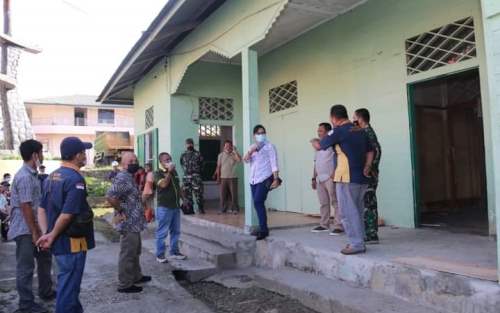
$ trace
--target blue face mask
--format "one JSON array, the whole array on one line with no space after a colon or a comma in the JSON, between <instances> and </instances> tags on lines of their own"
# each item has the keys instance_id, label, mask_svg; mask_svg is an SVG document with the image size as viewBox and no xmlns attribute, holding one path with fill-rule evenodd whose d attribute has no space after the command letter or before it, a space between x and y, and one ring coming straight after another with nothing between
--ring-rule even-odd
<instances>
[{"instance_id":1,"label":"blue face mask","mask_svg":"<svg viewBox=\"0 0 500 313\"><path fill-rule=\"evenodd\" d=\"M256 142L261 143L265 142L266 140L266 134L258 134L256 135L255 136Z\"/></svg>"}]
</instances>

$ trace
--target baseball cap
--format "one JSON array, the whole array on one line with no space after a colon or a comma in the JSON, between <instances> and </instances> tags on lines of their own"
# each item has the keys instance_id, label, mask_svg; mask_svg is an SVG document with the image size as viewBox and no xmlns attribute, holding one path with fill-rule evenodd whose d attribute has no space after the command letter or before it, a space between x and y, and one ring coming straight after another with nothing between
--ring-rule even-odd
<instances>
[{"instance_id":1,"label":"baseball cap","mask_svg":"<svg viewBox=\"0 0 500 313\"><path fill-rule=\"evenodd\" d=\"M61 143L60 147L61 157L64 159L70 158L83 151L92 148L92 143L88 142L82 142L79 138L75 137L65 137Z\"/></svg>"}]
</instances>

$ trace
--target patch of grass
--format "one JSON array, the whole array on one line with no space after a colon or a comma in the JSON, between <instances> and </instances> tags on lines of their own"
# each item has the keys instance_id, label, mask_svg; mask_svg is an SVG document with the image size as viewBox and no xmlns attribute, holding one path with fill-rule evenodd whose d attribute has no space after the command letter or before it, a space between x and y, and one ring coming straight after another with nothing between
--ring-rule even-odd
<instances>
[{"instance_id":1,"label":"patch of grass","mask_svg":"<svg viewBox=\"0 0 500 313\"><path fill-rule=\"evenodd\" d=\"M119 233L115 231L111 225L105 220L104 219L99 217L94 219L94 230L101 233L105 238L111 242L119 242L120 238L120 237Z\"/></svg>"},{"instance_id":2,"label":"patch of grass","mask_svg":"<svg viewBox=\"0 0 500 313\"><path fill-rule=\"evenodd\" d=\"M105 215L113 212L113 208L93 208L94 216L97 218L101 218Z\"/></svg>"},{"instance_id":3,"label":"patch of grass","mask_svg":"<svg viewBox=\"0 0 500 313\"><path fill-rule=\"evenodd\" d=\"M110 182L87 176L85 179L87 186L88 193L89 197L104 197L111 184Z\"/></svg>"}]
</instances>

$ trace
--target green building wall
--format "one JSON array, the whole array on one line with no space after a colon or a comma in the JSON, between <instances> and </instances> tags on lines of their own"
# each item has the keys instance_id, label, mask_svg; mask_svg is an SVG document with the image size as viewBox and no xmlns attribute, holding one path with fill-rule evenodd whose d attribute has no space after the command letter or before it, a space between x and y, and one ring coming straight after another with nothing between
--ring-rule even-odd
<instances>
[{"instance_id":1,"label":"green building wall","mask_svg":"<svg viewBox=\"0 0 500 313\"><path fill-rule=\"evenodd\" d=\"M268 129L270 139L276 144L280 154L281 171L285 179L284 188L271 194L269 206L305 213L319 213L315 192L310 187L313 153L309 140L316 135L317 123L329 120L329 107L338 103L346 105L351 116L355 109L365 107L371 111L373 124L383 147L380 182L378 194L380 214L388 224L415 227L414 215L413 188L407 90L408 83L476 66L483 63L483 53L479 51L477 60L447 66L441 69L408 77L406 73L405 39L469 16L473 16L476 24L476 37L478 48L482 52L481 31L481 18L479 0L421 0L417 1L403 0L370 1L350 12L318 27L295 40L259 58L261 120ZM269 115L269 89L294 80L298 82L298 107Z\"/></svg>"},{"instance_id":2,"label":"green building wall","mask_svg":"<svg viewBox=\"0 0 500 313\"><path fill-rule=\"evenodd\" d=\"M483 98L483 113L490 114L485 60L480 0L372 0L359 7L302 35L298 38L259 58L260 119L267 128L270 138L279 150L281 172L285 182L283 187L271 193L268 207L306 213L319 213L317 197L310 187L313 152L308 140L316 135L317 123L329 120L328 113L331 104L342 103L348 107L350 114L357 108L366 107L371 111L373 122L383 149L380 184L378 193L380 214L388 224L411 227L415 226L414 212L413 171L411 160L410 128L407 91L408 84L479 66ZM171 151L176 162L184 148L184 139L189 137L197 138L198 124L192 121L198 106L198 97L232 97L235 101L235 114L236 144L242 153L248 148L242 147L241 70L239 66L201 62L191 64L185 74L182 61L176 61L179 65L170 68L162 62L136 85L134 97L136 113L136 134L144 133L144 111L153 104L155 110L155 127L159 127L159 151ZM477 58L411 76L406 75L405 39L463 18L474 16L476 28ZM298 106L283 112L269 114L268 90L294 80L298 82ZM490 230L494 224L495 183L491 174L494 162L492 155L491 119L484 119ZM209 29L213 34L215 25L223 32L227 25L213 18L223 19L225 10L221 11L206 22L213 26ZM193 48L200 44L195 39L200 29L194 31L187 39L191 38ZM218 50L230 49L223 44L231 45L232 41L221 41ZM234 1L226 14L237 12ZM190 50L190 43L186 41L179 49ZM211 121L199 121L209 124L225 124ZM242 183L242 171L240 166L239 176ZM169 90L176 92L169 96Z\"/></svg>"}]
</instances>

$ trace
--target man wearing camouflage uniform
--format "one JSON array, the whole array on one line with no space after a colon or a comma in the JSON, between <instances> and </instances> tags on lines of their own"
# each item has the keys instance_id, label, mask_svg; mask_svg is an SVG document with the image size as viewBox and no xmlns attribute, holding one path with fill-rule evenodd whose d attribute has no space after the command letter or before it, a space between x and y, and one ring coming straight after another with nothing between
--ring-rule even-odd
<instances>
[{"instance_id":1,"label":"man wearing camouflage uniform","mask_svg":"<svg viewBox=\"0 0 500 313\"><path fill-rule=\"evenodd\" d=\"M201 173L203 163L203 159L199 151L195 151L193 139L189 138L185 140L186 146L186 151L181 156L180 162L184 172L182 189L184 194L184 204L185 208L184 212L188 214L194 214L193 203L193 193L196 200L199 215L205 213L203 206L203 185Z\"/></svg>"}]
</instances>

